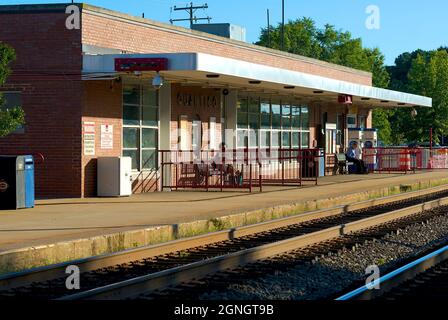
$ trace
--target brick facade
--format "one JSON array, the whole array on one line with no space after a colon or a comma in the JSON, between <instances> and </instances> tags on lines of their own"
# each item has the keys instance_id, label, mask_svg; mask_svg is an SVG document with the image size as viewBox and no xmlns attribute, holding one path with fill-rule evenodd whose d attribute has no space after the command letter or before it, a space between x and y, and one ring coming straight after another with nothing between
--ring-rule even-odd
<instances>
[{"instance_id":1,"label":"brick facade","mask_svg":"<svg viewBox=\"0 0 448 320\"><path fill-rule=\"evenodd\" d=\"M45 159L43 163L36 158L36 197L41 198L96 196L96 158L100 156L120 156L122 152L122 83L113 80L81 81L83 47L89 46L125 52L150 53L201 52L270 66L303 72L360 84L371 85L371 74L310 59L287 54L194 31L155 22L87 5L82 5L81 30L68 30L65 26L66 17L65 5L0 6L0 40L15 48L18 60L12 65L13 72L6 85L0 90L21 91L23 105L26 115L25 133L12 134L0 140L0 154L42 154ZM188 128L191 132L191 120L202 120L202 132L208 132L211 117L216 118L215 146L219 146L221 139L221 107L222 99L220 90L197 87L185 87L175 84L172 88L172 107L171 129L178 129L180 115L186 115L189 120ZM216 96L218 108L198 110L178 105L176 101L178 92L191 93L198 96ZM82 126L84 122L95 122L95 156L86 156L83 152ZM101 124L114 125L113 149L101 149ZM134 184L134 192L156 190L158 179L155 174L153 178L139 177ZM316 135L316 127L322 110L311 107L311 142ZM209 136L202 134L202 147L206 148L209 143ZM177 137L171 137L171 144L177 146Z\"/></svg>"},{"instance_id":2,"label":"brick facade","mask_svg":"<svg viewBox=\"0 0 448 320\"><path fill-rule=\"evenodd\" d=\"M82 67L81 30L66 30L65 25L66 14L60 9L59 12L21 13L0 13L0 40L12 46L16 51L17 59L13 66L13 72L3 90L22 91L22 101L26 116L26 123L24 133L10 135L0 139L0 154L15 154L19 153L34 154L41 153L45 158L45 163L36 160L36 189L38 198L59 197L81 197L81 189L81 111L82 85L80 73Z\"/></svg>"},{"instance_id":3,"label":"brick facade","mask_svg":"<svg viewBox=\"0 0 448 320\"><path fill-rule=\"evenodd\" d=\"M122 150L122 140L121 136L122 130L122 89L121 82L112 81L84 81L84 96L82 118L82 122L91 122L95 123L95 156L89 156L82 154L82 187L81 191L84 196L96 196L96 183L97 157L121 156ZM101 125L113 125L113 149L102 149L101 144Z\"/></svg>"},{"instance_id":4,"label":"brick facade","mask_svg":"<svg viewBox=\"0 0 448 320\"><path fill-rule=\"evenodd\" d=\"M83 10L82 27L82 43L88 45L119 50L129 53L165 53L188 52L198 52L281 68L292 70L365 85L372 85L372 78L370 73L363 72L312 59L290 55L249 44L228 40L204 33L176 27L99 8L88 6Z\"/></svg>"}]
</instances>

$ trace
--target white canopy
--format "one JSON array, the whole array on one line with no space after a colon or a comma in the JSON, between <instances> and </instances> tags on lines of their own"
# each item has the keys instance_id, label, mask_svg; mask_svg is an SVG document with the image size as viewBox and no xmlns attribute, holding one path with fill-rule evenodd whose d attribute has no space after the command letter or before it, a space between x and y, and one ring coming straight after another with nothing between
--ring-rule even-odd
<instances>
[{"instance_id":1,"label":"white canopy","mask_svg":"<svg viewBox=\"0 0 448 320\"><path fill-rule=\"evenodd\" d=\"M115 58L168 58L168 69L160 73L169 80L191 83L204 83L211 86L235 88L257 92L287 94L325 101L337 102L340 94L352 96L355 104L370 108L381 107L412 107L417 106L432 107L432 99L427 97L373 87L345 81L294 71L201 53L171 53L167 54L122 54L84 55L83 66L83 80L102 79L119 75L115 70ZM153 72L148 73L153 76Z\"/></svg>"}]
</instances>

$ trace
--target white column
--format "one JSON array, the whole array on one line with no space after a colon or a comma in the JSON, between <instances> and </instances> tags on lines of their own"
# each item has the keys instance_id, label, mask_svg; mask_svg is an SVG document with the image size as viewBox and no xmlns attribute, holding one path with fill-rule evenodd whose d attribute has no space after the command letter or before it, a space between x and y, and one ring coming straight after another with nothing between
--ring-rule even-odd
<instances>
[{"instance_id":1,"label":"white column","mask_svg":"<svg viewBox=\"0 0 448 320\"><path fill-rule=\"evenodd\" d=\"M226 125L225 129L226 129L225 141L228 149L233 149L237 147L236 142L237 117L237 110L238 94L237 90L231 90L227 96L224 96L225 109Z\"/></svg>"},{"instance_id":2,"label":"white column","mask_svg":"<svg viewBox=\"0 0 448 320\"><path fill-rule=\"evenodd\" d=\"M170 140L171 130L170 128L171 124L171 83L168 82L163 85L159 91L159 150L171 150L171 138ZM165 181L170 181L171 177L171 172L167 165L164 169L164 177ZM161 158L159 158L159 167L161 164ZM161 190L161 180L159 186L159 190ZM165 158L166 161L170 159Z\"/></svg>"}]
</instances>

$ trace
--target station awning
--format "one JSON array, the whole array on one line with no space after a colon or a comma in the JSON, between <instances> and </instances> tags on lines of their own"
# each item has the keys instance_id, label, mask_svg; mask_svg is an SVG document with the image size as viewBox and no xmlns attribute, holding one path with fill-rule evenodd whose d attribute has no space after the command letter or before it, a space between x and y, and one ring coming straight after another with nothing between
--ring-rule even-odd
<instances>
[{"instance_id":1,"label":"station awning","mask_svg":"<svg viewBox=\"0 0 448 320\"><path fill-rule=\"evenodd\" d=\"M83 80L90 80L106 79L115 77L126 72L116 71L115 64L116 59L158 59L166 59L169 64L159 73L168 81L180 82L195 85L202 85L210 87L237 89L246 91L261 92L268 94L288 95L315 101L330 102L337 102L340 95L351 96L355 105L362 107L371 108L420 107L432 107L432 98L363 85L310 74L232 59L201 53L170 53L168 54L122 54L84 55L83 66ZM156 73L152 72L142 72L143 76L153 77Z\"/></svg>"}]
</instances>

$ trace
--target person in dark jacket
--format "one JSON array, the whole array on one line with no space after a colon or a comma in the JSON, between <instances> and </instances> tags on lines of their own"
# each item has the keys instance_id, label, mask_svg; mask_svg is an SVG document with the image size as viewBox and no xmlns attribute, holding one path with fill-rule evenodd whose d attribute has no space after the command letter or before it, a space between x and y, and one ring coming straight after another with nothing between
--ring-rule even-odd
<instances>
[{"instance_id":1,"label":"person in dark jacket","mask_svg":"<svg viewBox=\"0 0 448 320\"><path fill-rule=\"evenodd\" d=\"M356 173L359 174L364 174L368 173L367 169L363 160L362 159L362 151L357 142L355 141L356 142L352 142L346 154L347 161L349 162L353 162L357 168Z\"/></svg>"}]
</instances>

